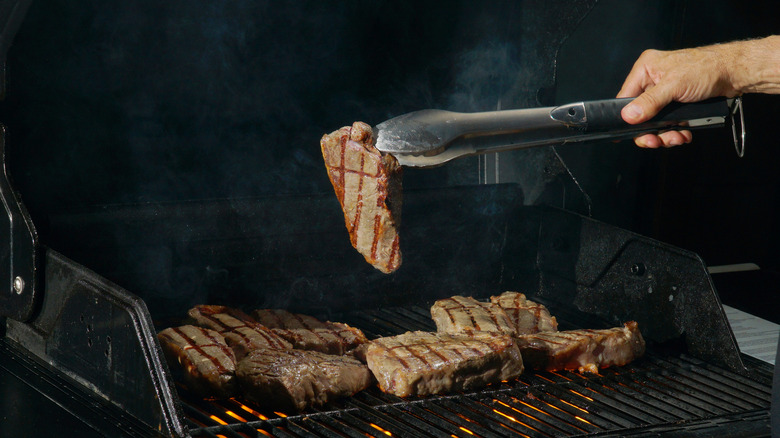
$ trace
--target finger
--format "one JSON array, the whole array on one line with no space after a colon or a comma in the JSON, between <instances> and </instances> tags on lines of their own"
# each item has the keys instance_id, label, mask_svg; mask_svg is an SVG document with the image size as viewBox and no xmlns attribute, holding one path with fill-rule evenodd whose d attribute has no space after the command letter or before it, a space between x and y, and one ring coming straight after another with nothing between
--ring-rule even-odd
<instances>
[{"instance_id":1,"label":"finger","mask_svg":"<svg viewBox=\"0 0 780 438\"><path fill-rule=\"evenodd\" d=\"M655 51L651 50L644 51L634 64L631 70L627 76L617 96L618 98L631 97L636 97L646 90L650 86L655 85L649 74L647 68L647 64L652 62L652 60L655 56Z\"/></svg>"},{"instance_id":2,"label":"finger","mask_svg":"<svg viewBox=\"0 0 780 438\"><path fill-rule=\"evenodd\" d=\"M626 78L617 96L618 98L635 97L641 94L649 84L649 79L644 68L641 68L635 65Z\"/></svg>"},{"instance_id":3,"label":"finger","mask_svg":"<svg viewBox=\"0 0 780 438\"><path fill-rule=\"evenodd\" d=\"M644 122L650 119L654 116L665 106L673 100L672 88L659 84L649 88L622 109L621 115L626 122L632 124L636 124Z\"/></svg>"},{"instance_id":4,"label":"finger","mask_svg":"<svg viewBox=\"0 0 780 438\"><path fill-rule=\"evenodd\" d=\"M658 136L661 141L663 147L672 147L681 145L685 142L685 138L679 132L675 131L670 131L659 134Z\"/></svg>"},{"instance_id":5,"label":"finger","mask_svg":"<svg viewBox=\"0 0 780 438\"><path fill-rule=\"evenodd\" d=\"M680 145L692 142L692 136L691 132L686 130L687 131L670 131L659 134L658 136L665 147L671 147Z\"/></svg>"},{"instance_id":6,"label":"finger","mask_svg":"<svg viewBox=\"0 0 780 438\"><path fill-rule=\"evenodd\" d=\"M652 134L645 134L634 139L636 145L640 147L647 148L656 148L661 147L663 143L660 138L656 135Z\"/></svg>"}]
</instances>

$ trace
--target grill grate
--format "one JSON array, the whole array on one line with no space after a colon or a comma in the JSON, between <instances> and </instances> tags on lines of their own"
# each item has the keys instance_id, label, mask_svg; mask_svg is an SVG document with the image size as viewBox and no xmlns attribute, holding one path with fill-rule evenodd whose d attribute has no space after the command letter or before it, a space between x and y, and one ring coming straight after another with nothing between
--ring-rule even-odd
<instances>
[{"instance_id":1,"label":"grill grate","mask_svg":"<svg viewBox=\"0 0 780 438\"><path fill-rule=\"evenodd\" d=\"M406 399L383 393L375 386L342 401L309 413L289 416L282 412L262 412L241 399L205 400L192 396L181 386L179 392L192 436L197 437L376 437L399 436L462 437L499 437L504 436L535 437L584 436L653 436L662 432L686 430L693 436L711 436L715 427L718 436L738 435L768 428L772 378L772 365L744 357L752 375L745 377L679 352L649 348L645 357L627 366L600 370L599 374L582 374L575 372L545 372L522 375L519 379L494 385L482 391ZM436 330L427 309L421 307L392 308L349 314L343 321L360 328L371 338L401 333L410 330ZM568 319L560 323L565 328Z\"/></svg>"}]
</instances>

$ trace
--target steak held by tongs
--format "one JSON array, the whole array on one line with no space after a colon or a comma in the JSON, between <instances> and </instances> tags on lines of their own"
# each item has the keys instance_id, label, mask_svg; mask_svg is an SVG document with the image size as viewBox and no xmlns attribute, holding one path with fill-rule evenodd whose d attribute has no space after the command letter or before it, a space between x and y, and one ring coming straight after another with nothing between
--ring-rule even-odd
<instances>
[{"instance_id":1,"label":"steak held by tongs","mask_svg":"<svg viewBox=\"0 0 780 438\"><path fill-rule=\"evenodd\" d=\"M375 140L372 129L369 125L356 121L352 126L348 126L323 136L320 143L327 172L345 217L345 222L352 245L374 267L384 273L391 273L401 266L401 256L398 231L401 215L401 182L402 170L395 158L376 149L374 144Z\"/></svg>"}]
</instances>

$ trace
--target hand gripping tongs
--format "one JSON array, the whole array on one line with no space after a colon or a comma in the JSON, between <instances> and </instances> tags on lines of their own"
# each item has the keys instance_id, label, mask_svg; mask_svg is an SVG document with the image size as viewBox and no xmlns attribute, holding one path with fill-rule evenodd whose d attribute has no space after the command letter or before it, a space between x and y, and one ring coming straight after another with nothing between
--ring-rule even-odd
<instances>
[{"instance_id":1,"label":"hand gripping tongs","mask_svg":"<svg viewBox=\"0 0 780 438\"><path fill-rule=\"evenodd\" d=\"M561 106L473 113L462 113L430 109L407 113L376 125L376 149L394 156L402 166L431 167L465 156L533 147L600 140L619 140L662 131L721 127L730 121L737 155L741 156L744 152L745 130L741 107L741 98L732 99L718 98L695 103L673 103L667 106L654 118L643 124L631 125L623 121L619 112L632 98L577 102ZM741 135L737 134L735 115L739 111Z\"/></svg>"}]
</instances>

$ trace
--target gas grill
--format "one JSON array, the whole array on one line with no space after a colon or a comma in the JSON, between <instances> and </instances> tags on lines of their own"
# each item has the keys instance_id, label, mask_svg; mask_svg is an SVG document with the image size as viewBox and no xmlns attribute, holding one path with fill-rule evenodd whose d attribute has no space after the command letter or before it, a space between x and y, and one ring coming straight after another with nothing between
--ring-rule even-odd
<instances>
[{"instance_id":1,"label":"gas grill","mask_svg":"<svg viewBox=\"0 0 780 438\"><path fill-rule=\"evenodd\" d=\"M0 180L0 194L7 214L1 218L0 282L7 285L0 299L0 381L24 402L9 402L16 418L27 417L34 399L54 406L65 424L80 424L100 435L116 437L360 437L369 436L502 437L627 436L750 437L769 436L775 367L740 353L707 267L698 254L589 218L591 201L554 148L501 157L484 157L421 173L408 172L401 232L404 265L393 275L380 274L352 249L344 229L343 217L319 163L310 163L304 151L266 153L278 181L269 193L229 196L188 197L186 190L150 200L131 196L111 198L117 202L85 202L46 212L33 200L30 214L6 172ZM219 304L243 309L280 308L353 325L372 339L413 330L436 330L428 309L435 300L456 294L484 298L514 289L547 306L562 330L611 327L636 319L648 346L646 355L627 366L602 369L597 373L526 371L520 378L473 391L404 398L382 393L377 384L353 396L302 413L266 410L240 397L222 400L199 397L175 380L162 355L155 333L182 322L187 310L195 304ZM522 43L539 63L524 60L533 93L511 96L518 103L533 107L548 92L560 43L596 1L575 0L565 15L550 9L544 1L523 1L520 28L546 32L550 39ZM30 1L18 0L0 5L0 59L4 57ZM279 168L308 177L308 168L317 168L325 185L274 195L288 183ZM4 172L17 139L11 126L0 142ZM160 133L154 119L142 113L140 131ZM22 423L13 432L32 435L36 426ZM91 9L93 19L102 24L114 22ZM531 169L542 176L532 182L523 171ZM517 167L506 182L506 165ZM367 109L367 116L380 118L376 110ZM187 19L175 23L186 31ZM113 62L127 53L112 53ZM186 123L175 132L185 136Z\"/></svg>"}]
</instances>

